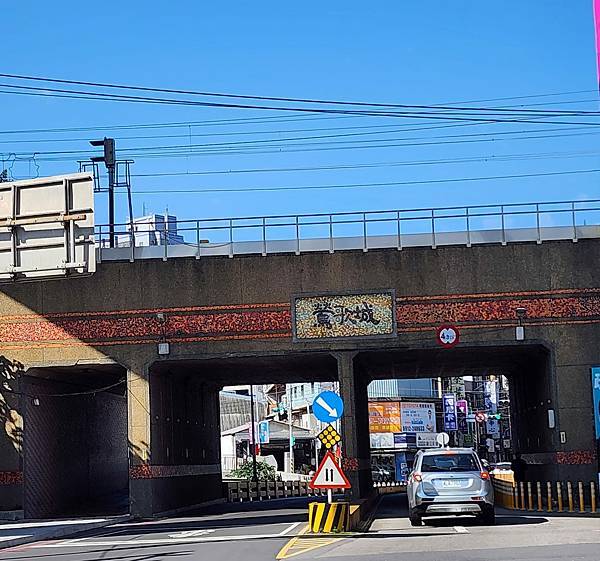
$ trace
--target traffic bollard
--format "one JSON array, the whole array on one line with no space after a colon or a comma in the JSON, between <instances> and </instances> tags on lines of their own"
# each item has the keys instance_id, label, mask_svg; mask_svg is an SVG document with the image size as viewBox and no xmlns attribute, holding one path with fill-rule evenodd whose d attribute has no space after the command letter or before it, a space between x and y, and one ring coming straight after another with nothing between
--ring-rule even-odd
<instances>
[{"instance_id":1,"label":"traffic bollard","mask_svg":"<svg viewBox=\"0 0 600 561\"><path fill-rule=\"evenodd\" d=\"M580 480L580 482L578 482L579 500L579 512L581 513L585 512L584 493L583 484Z\"/></svg>"},{"instance_id":2,"label":"traffic bollard","mask_svg":"<svg viewBox=\"0 0 600 561\"><path fill-rule=\"evenodd\" d=\"M592 513L596 513L596 487L594 482L591 482L590 486L591 498L591 509Z\"/></svg>"},{"instance_id":3,"label":"traffic bollard","mask_svg":"<svg viewBox=\"0 0 600 561\"><path fill-rule=\"evenodd\" d=\"M572 485L570 481L567 482L568 503L569 512L574 512L573 495Z\"/></svg>"},{"instance_id":4,"label":"traffic bollard","mask_svg":"<svg viewBox=\"0 0 600 561\"><path fill-rule=\"evenodd\" d=\"M563 508L562 487L562 483L558 481L556 483L557 492L558 512L563 512Z\"/></svg>"},{"instance_id":5,"label":"traffic bollard","mask_svg":"<svg viewBox=\"0 0 600 561\"><path fill-rule=\"evenodd\" d=\"M552 503L552 486L550 482L547 482L547 510L548 512L552 512L553 508Z\"/></svg>"},{"instance_id":6,"label":"traffic bollard","mask_svg":"<svg viewBox=\"0 0 600 561\"><path fill-rule=\"evenodd\" d=\"M532 490L532 486L531 482L527 482L527 500L528 510L531 511L533 510L533 501Z\"/></svg>"},{"instance_id":7,"label":"traffic bollard","mask_svg":"<svg viewBox=\"0 0 600 561\"><path fill-rule=\"evenodd\" d=\"M537 510L540 512L543 510L542 505L542 498L541 483L539 482L538 481L536 485L537 489L537 506L538 506Z\"/></svg>"}]
</instances>

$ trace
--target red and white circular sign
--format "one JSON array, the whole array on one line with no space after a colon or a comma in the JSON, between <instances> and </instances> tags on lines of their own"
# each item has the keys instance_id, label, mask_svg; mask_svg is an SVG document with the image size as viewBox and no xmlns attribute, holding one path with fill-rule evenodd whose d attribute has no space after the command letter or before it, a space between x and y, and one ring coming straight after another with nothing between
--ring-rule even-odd
<instances>
[{"instance_id":1,"label":"red and white circular sign","mask_svg":"<svg viewBox=\"0 0 600 561\"><path fill-rule=\"evenodd\" d=\"M453 347L459 343L459 332L457 327L450 325L441 325L437 330L437 340L440 345L446 348L450 348Z\"/></svg>"}]
</instances>

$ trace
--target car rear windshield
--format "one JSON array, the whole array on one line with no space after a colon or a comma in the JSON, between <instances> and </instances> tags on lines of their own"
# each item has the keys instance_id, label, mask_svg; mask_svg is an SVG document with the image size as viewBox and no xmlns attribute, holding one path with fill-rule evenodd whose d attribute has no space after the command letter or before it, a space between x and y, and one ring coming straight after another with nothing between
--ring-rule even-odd
<instances>
[{"instance_id":1,"label":"car rear windshield","mask_svg":"<svg viewBox=\"0 0 600 561\"><path fill-rule=\"evenodd\" d=\"M421 468L421 472L443 472L448 471L459 472L480 471L480 467L477 460L473 454L465 453L449 453L447 452L434 455L427 455L423 456Z\"/></svg>"}]
</instances>

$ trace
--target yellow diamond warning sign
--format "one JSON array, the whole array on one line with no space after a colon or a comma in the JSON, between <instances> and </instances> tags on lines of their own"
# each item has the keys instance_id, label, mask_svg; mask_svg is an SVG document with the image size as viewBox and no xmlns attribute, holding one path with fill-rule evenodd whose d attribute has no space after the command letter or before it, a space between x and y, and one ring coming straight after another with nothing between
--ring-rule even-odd
<instances>
[{"instance_id":1,"label":"yellow diamond warning sign","mask_svg":"<svg viewBox=\"0 0 600 561\"><path fill-rule=\"evenodd\" d=\"M341 439L340 435L333 426L329 425L322 432L318 434L318 438L325 447L328 450L340 443Z\"/></svg>"}]
</instances>

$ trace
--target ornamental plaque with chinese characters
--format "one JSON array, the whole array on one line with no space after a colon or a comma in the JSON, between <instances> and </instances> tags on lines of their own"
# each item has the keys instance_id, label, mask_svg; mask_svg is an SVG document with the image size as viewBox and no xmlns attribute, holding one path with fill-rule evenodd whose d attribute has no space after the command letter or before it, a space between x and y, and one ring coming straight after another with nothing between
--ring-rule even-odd
<instances>
[{"instance_id":1,"label":"ornamental plaque with chinese characters","mask_svg":"<svg viewBox=\"0 0 600 561\"><path fill-rule=\"evenodd\" d=\"M371 293L336 295L298 296L294 298L293 305L294 318L293 327L295 340L330 339L365 337L386 337L395 336L396 332L395 311L395 299L393 291L380 291Z\"/></svg>"}]
</instances>

